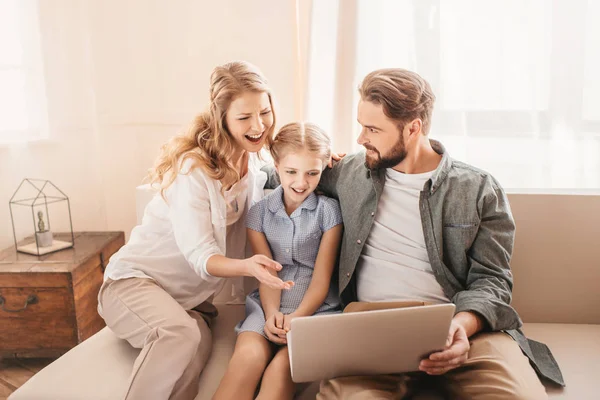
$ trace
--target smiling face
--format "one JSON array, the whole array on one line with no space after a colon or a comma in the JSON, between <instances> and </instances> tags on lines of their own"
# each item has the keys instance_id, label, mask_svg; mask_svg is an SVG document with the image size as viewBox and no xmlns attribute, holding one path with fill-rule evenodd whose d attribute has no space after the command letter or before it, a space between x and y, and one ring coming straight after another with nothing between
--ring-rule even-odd
<instances>
[{"instance_id":1,"label":"smiling face","mask_svg":"<svg viewBox=\"0 0 600 400\"><path fill-rule=\"evenodd\" d=\"M268 94L264 92L245 92L233 100L227 110L225 119L226 125L231 136L238 151L259 152L263 146L269 129L273 124L273 114L270 100Z\"/></svg>"},{"instance_id":2,"label":"smiling face","mask_svg":"<svg viewBox=\"0 0 600 400\"><path fill-rule=\"evenodd\" d=\"M276 167L284 193L284 201L287 208L296 208L314 191L319 183L324 164L322 158L313 153L304 150L299 152L289 151L276 165Z\"/></svg>"},{"instance_id":3,"label":"smiling face","mask_svg":"<svg viewBox=\"0 0 600 400\"><path fill-rule=\"evenodd\" d=\"M385 115L382 106L369 101L361 100L358 106L358 121L361 126L361 132L356 142L366 148L366 166L371 169L390 168L394 167L403 161L407 155L407 151L404 139L404 129L401 131L398 127L397 123ZM406 123L405 128L410 125Z\"/></svg>"}]
</instances>

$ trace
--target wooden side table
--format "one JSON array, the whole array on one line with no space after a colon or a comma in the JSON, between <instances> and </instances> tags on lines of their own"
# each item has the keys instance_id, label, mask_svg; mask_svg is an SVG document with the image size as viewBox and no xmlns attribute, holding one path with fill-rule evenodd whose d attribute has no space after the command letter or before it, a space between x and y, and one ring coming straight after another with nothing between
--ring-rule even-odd
<instances>
[{"instance_id":1,"label":"wooden side table","mask_svg":"<svg viewBox=\"0 0 600 400\"><path fill-rule=\"evenodd\" d=\"M103 273L110 256L116 252L124 243L124 232L77 232L75 236L75 247L38 257L16 252L13 246L0 252L0 356L23 357L57 357L106 326L97 311L97 295L103 279ZM60 240L60 233L56 235Z\"/></svg>"}]
</instances>

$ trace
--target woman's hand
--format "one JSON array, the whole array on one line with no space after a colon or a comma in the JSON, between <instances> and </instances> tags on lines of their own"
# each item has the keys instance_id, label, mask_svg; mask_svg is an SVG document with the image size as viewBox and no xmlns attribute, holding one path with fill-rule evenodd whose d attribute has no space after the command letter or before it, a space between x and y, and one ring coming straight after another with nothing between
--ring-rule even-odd
<instances>
[{"instance_id":1,"label":"woman's hand","mask_svg":"<svg viewBox=\"0 0 600 400\"><path fill-rule=\"evenodd\" d=\"M286 336L286 332L283 328L284 322L284 315L278 311L268 317L265 323L264 331L269 341L278 344L283 345L287 344Z\"/></svg>"},{"instance_id":2,"label":"woman's hand","mask_svg":"<svg viewBox=\"0 0 600 400\"><path fill-rule=\"evenodd\" d=\"M328 167L331 168L332 168L333 164L333 161L339 161L345 157L346 155L346 153L336 153L332 152L328 163Z\"/></svg>"},{"instance_id":3,"label":"woman's hand","mask_svg":"<svg viewBox=\"0 0 600 400\"><path fill-rule=\"evenodd\" d=\"M244 262L249 275L254 277L261 283L273 289L289 289L295 284L291 281L283 281L275 275L269 272L269 270L278 271L282 269L281 264L263 255L257 254L243 261Z\"/></svg>"}]
</instances>

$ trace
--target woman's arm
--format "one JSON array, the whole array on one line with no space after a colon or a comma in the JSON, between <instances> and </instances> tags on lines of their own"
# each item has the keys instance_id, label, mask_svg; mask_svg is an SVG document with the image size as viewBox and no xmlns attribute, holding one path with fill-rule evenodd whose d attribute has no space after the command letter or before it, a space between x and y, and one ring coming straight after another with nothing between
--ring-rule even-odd
<instances>
[{"instance_id":1,"label":"woman's arm","mask_svg":"<svg viewBox=\"0 0 600 400\"><path fill-rule=\"evenodd\" d=\"M245 276L253 276L263 284L278 290L291 288L290 283L286 283L279 279L276 272L282 268L280 264L263 255L258 254L254 256L246 259L234 259L219 255L213 255L207 260L206 269L211 276L224 278L228 277Z\"/></svg>"},{"instance_id":2,"label":"woman's arm","mask_svg":"<svg viewBox=\"0 0 600 400\"><path fill-rule=\"evenodd\" d=\"M321 240L312 278L308 289L304 296L300 306L290 315L297 316L308 316L313 315L318 308L322 305L329 291L332 274L336 263L343 230L343 225L339 224L323 233Z\"/></svg>"},{"instance_id":3,"label":"woman's arm","mask_svg":"<svg viewBox=\"0 0 600 400\"><path fill-rule=\"evenodd\" d=\"M207 281L214 281L222 277L245 276L254 276L260 281L275 287L283 288L287 286L277 277L267 272L267 269L282 269L279 264L263 256L255 256L249 259L241 260L228 258L223 255L215 239L210 210L218 205L212 204L206 181L201 171L197 168L185 173L191 167L191 163L185 163L172 185L165 192L168 208L168 217L170 221L177 246L195 272Z\"/></svg>"}]
</instances>

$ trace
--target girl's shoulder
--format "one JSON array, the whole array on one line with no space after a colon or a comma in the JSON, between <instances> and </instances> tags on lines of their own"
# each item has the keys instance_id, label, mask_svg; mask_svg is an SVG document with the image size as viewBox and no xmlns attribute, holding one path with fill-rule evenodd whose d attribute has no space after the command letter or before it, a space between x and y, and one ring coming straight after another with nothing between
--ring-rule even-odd
<instances>
[{"instance_id":1,"label":"girl's shoulder","mask_svg":"<svg viewBox=\"0 0 600 400\"><path fill-rule=\"evenodd\" d=\"M317 208L318 212L318 218L320 226L323 232L324 232L339 224L343 223L341 208L339 202L335 199L327 196L319 195L318 198L319 199Z\"/></svg>"},{"instance_id":2,"label":"girl's shoulder","mask_svg":"<svg viewBox=\"0 0 600 400\"><path fill-rule=\"evenodd\" d=\"M270 209L271 211L276 212L279 207L283 206L282 194L283 190L281 186L276 187L278 188L272 189L264 189L265 196L258 202L255 204L261 204L265 207Z\"/></svg>"},{"instance_id":3,"label":"girl's shoulder","mask_svg":"<svg viewBox=\"0 0 600 400\"><path fill-rule=\"evenodd\" d=\"M331 197L319 194L318 196L317 194L318 203L317 208L320 209L330 210L333 209L340 209L339 201Z\"/></svg>"}]
</instances>

